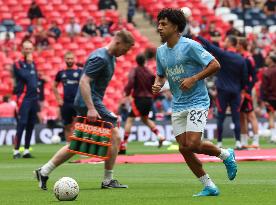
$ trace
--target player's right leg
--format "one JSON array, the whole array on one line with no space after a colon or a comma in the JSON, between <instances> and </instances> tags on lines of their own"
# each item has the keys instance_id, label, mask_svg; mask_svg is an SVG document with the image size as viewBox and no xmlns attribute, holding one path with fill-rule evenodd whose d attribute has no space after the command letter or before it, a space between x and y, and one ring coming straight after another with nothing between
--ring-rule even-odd
<instances>
[{"instance_id":1,"label":"player's right leg","mask_svg":"<svg viewBox=\"0 0 276 205\"><path fill-rule=\"evenodd\" d=\"M118 153L118 149L120 144L120 140L119 129L116 127L112 129L112 144L110 153L110 157L109 159L105 161L105 168L104 179L101 185L102 190L103 189L118 188L128 188L128 185L120 184L119 181L113 178L113 170Z\"/></svg>"},{"instance_id":2,"label":"player's right leg","mask_svg":"<svg viewBox=\"0 0 276 205\"><path fill-rule=\"evenodd\" d=\"M39 187L44 190L47 190L47 181L49 177L48 177L51 172L60 165L72 157L74 154L67 151L69 146L70 145L66 145L59 150L56 153L48 162L41 167L34 171L34 173L39 183Z\"/></svg>"},{"instance_id":3,"label":"player's right leg","mask_svg":"<svg viewBox=\"0 0 276 205\"><path fill-rule=\"evenodd\" d=\"M192 151L186 148L188 147L183 146L185 138L186 138L186 133L184 133L182 134L177 136L176 139L179 145L179 152L181 153L190 169L199 180L202 184L204 187L204 189L200 192L199 193L194 195L195 196L216 196L220 194L219 190L215 184L213 182L209 176L204 170L201 162Z\"/></svg>"},{"instance_id":4,"label":"player's right leg","mask_svg":"<svg viewBox=\"0 0 276 205\"><path fill-rule=\"evenodd\" d=\"M141 118L144 124L148 126L151 130L157 137L157 139L159 143L158 148L162 147L164 140L165 142L165 137L161 135L159 131L156 126L156 125L153 121L148 118L148 116L142 116Z\"/></svg>"},{"instance_id":5,"label":"player's right leg","mask_svg":"<svg viewBox=\"0 0 276 205\"><path fill-rule=\"evenodd\" d=\"M259 147L259 128L258 121L256 115L254 111L252 111L248 113L248 119L250 122L251 123L254 136L253 137L252 147L257 148Z\"/></svg>"}]
</instances>

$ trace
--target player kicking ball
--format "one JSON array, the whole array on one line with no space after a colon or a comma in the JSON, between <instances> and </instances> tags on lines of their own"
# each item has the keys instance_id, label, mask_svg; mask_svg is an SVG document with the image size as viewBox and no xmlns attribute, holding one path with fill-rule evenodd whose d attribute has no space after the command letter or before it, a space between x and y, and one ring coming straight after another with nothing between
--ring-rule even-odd
<instances>
[{"instance_id":1,"label":"player kicking ball","mask_svg":"<svg viewBox=\"0 0 276 205\"><path fill-rule=\"evenodd\" d=\"M203 190L193 196L216 196L220 194L220 191L203 168L201 163L194 153L219 157L222 160L226 167L229 180L234 180L237 172L237 166L233 149L220 149L210 142L204 141L202 139L207 118L210 101L204 81L205 78L217 72L221 68L216 59L202 47L199 43L181 36L181 34L186 25L186 20L182 11L177 9L172 9L168 8L159 12L158 17L158 29L161 39L164 44L157 49L157 75L152 90L153 94L159 93L167 77L173 97L172 110L172 120L173 132L179 145L179 150L191 170L194 174L204 186Z\"/></svg>"}]
</instances>

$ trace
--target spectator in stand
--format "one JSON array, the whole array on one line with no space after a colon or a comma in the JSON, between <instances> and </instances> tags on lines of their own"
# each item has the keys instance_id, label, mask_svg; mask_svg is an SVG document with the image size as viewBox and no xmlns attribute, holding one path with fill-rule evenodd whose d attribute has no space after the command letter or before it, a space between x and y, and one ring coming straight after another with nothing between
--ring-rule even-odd
<instances>
[{"instance_id":1,"label":"spectator in stand","mask_svg":"<svg viewBox=\"0 0 276 205\"><path fill-rule=\"evenodd\" d=\"M35 43L35 47L39 50L43 50L47 48L48 48L49 44L47 32L42 26L38 26L35 30L34 33Z\"/></svg>"},{"instance_id":2,"label":"spectator in stand","mask_svg":"<svg viewBox=\"0 0 276 205\"><path fill-rule=\"evenodd\" d=\"M109 22L107 21L105 16L103 16L101 20L101 24L99 25L98 30L100 31L100 35L103 37L109 36L111 35L110 30L110 29L112 22Z\"/></svg>"},{"instance_id":3,"label":"spectator in stand","mask_svg":"<svg viewBox=\"0 0 276 205\"><path fill-rule=\"evenodd\" d=\"M241 2L244 7L244 8L248 9L253 8L256 6L255 1L256 0L241 0Z\"/></svg>"},{"instance_id":4,"label":"spectator in stand","mask_svg":"<svg viewBox=\"0 0 276 205\"><path fill-rule=\"evenodd\" d=\"M248 147L257 148L259 147L259 138L258 121L254 110L253 103L252 90L257 79L256 78L256 69L254 60L251 54L247 50L247 40L245 39L239 39L237 46L237 50L244 58L246 62L248 74L248 78L246 87L245 92L242 93L242 101L240 117L241 117L241 143L243 147L248 148ZM248 146L248 137L249 139L248 130L248 125L249 121L251 125L253 130L254 135L253 138L253 142L251 146Z\"/></svg>"},{"instance_id":5,"label":"spectator in stand","mask_svg":"<svg viewBox=\"0 0 276 205\"><path fill-rule=\"evenodd\" d=\"M100 36L100 33L98 29L97 28L96 24L95 24L93 19L92 17L88 17L86 24L82 27L82 35L87 37L94 36Z\"/></svg>"},{"instance_id":6,"label":"spectator in stand","mask_svg":"<svg viewBox=\"0 0 276 205\"><path fill-rule=\"evenodd\" d=\"M60 36L61 35L61 31L59 27L58 26L56 21L52 21L50 27L48 31L48 37L51 37L57 40Z\"/></svg>"},{"instance_id":7,"label":"spectator in stand","mask_svg":"<svg viewBox=\"0 0 276 205\"><path fill-rule=\"evenodd\" d=\"M222 148L222 143L223 123L225 119L226 110L229 104L231 109L232 120L235 126L234 130L235 134L236 143L235 148L240 149L242 148L240 140L240 109L241 99L240 95L241 91L245 88L246 84L247 76L247 69L245 60L238 54L236 52L237 39L233 36L228 36L225 41L225 50L223 50L207 41L207 40L199 36L198 40L202 43L206 50L213 54L219 62L221 66L221 68L217 75L216 85L217 91L217 101L218 114L217 118L218 136L218 141L217 146Z\"/></svg>"},{"instance_id":8,"label":"spectator in stand","mask_svg":"<svg viewBox=\"0 0 276 205\"><path fill-rule=\"evenodd\" d=\"M33 32L36 32L34 31L38 28L36 27L44 27L44 25L45 19L41 18L38 19L30 24L27 28L27 32L29 32L32 37Z\"/></svg>"},{"instance_id":9,"label":"spectator in stand","mask_svg":"<svg viewBox=\"0 0 276 205\"><path fill-rule=\"evenodd\" d=\"M0 42L1 50L7 55L5 56L9 56L10 52L15 51L16 51L16 44L14 40L13 41L14 35L12 32L6 32L5 35L5 39L2 40L0 37Z\"/></svg>"},{"instance_id":10,"label":"spectator in stand","mask_svg":"<svg viewBox=\"0 0 276 205\"><path fill-rule=\"evenodd\" d=\"M69 25L68 23L65 27L65 30L68 36L72 38L80 34L81 30L81 26L77 23L74 17L71 17L70 20Z\"/></svg>"},{"instance_id":11,"label":"spectator in stand","mask_svg":"<svg viewBox=\"0 0 276 205\"><path fill-rule=\"evenodd\" d=\"M214 45L219 46L219 41L221 40L221 36L220 32L216 30L216 26L214 22L211 22L209 28L209 32L210 38L213 44L216 44Z\"/></svg>"},{"instance_id":12,"label":"spectator in stand","mask_svg":"<svg viewBox=\"0 0 276 205\"><path fill-rule=\"evenodd\" d=\"M118 8L118 6L116 0L99 0L98 5L99 10L103 10L110 9L117 10Z\"/></svg>"},{"instance_id":13,"label":"spectator in stand","mask_svg":"<svg viewBox=\"0 0 276 205\"><path fill-rule=\"evenodd\" d=\"M269 16L275 14L276 12L276 1L274 0L267 0L264 5L264 8L263 9L265 14Z\"/></svg>"},{"instance_id":14,"label":"spectator in stand","mask_svg":"<svg viewBox=\"0 0 276 205\"><path fill-rule=\"evenodd\" d=\"M123 16L119 16L118 22L113 22L113 23L110 28L110 32L112 35L117 31L121 30L125 28L127 23L122 17Z\"/></svg>"},{"instance_id":15,"label":"spectator in stand","mask_svg":"<svg viewBox=\"0 0 276 205\"><path fill-rule=\"evenodd\" d=\"M263 100L267 108L267 110L269 114L269 128L271 129L272 133L272 137L276 137L275 119L276 101L276 54L274 53L269 53L271 54L267 56L265 61L267 66L268 66L268 69L264 71L263 75L262 86L263 96Z\"/></svg>"},{"instance_id":16,"label":"spectator in stand","mask_svg":"<svg viewBox=\"0 0 276 205\"><path fill-rule=\"evenodd\" d=\"M223 7L228 7L232 9L234 9L240 6L240 1L242 0L216 0L215 3L214 8Z\"/></svg>"},{"instance_id":17,"label":"spectator in stand","mask_svg":"<svg viewBox=\"0 0 276 205\"><path fill-rule=\"evenodd\" d=\"M200 26L199 22L191 18L190 21L190 29L191 33L198 35L200 32Z\"/></svg>"},{"instance_id":18,"label":"spectator in stand","mask_svg":"<svg viewBox=\"0 0 276 205\"><path fill-rule=\"evenodd\" d=\"M230 20L232 21L229 21L229 26L231 27L227 30L226 35L227 36L231 35L234 36L242 36L242 34L238 29L234 28L234 21Z\"/></svg>"},{"instance_id":19,"label":"spectator in stand","mask_svg":"<svg viewBox=\"0 0 276 205\"><path fill-rule=\"evenodd\" d=\"M13 104L10 100L10 96L6 95L7 96L3 96L3 101L4 102L0 103L0 124L16 124L16 118L15 120L16 110L16 104Z\"/></svg>"},{"instance_id":20,"label":"spectator in stand","mask_svg":"<svg viewBox=\"0 0 276 205\"><path fill-rule=\"evenodd\" d=\"M261 30L262 31L257 34L257 40L256 38L257 46L260 48L265 48L267 46L271 46L273 42L272 38L272 34L270 34L267 26L263 26Z\"/></svg>"},{"instance_id":21,"label":"spectator in stand","mask_svg":"<svg viewBox=\"0 0 276 205\"><path fill-rule=\"evenodd\" d=\"M31 21L34 19L38 18L42 18L45 16L42 13L42 12L39 6L36 2L37 1L32 1L31 5L28 11L28 19L29 17Z\"/></svg>"},{"instance_id":22,"label":"spectator in stand","mask_svg":"<svg viewBox=\"0 0 276 205\"><path fill-rule=\"evenodd\" d=\"M256 64L256 69L259 70L257 69L261 68L265 66L265 61L264 57L262 53L262 50L258 47L256 42L254 42L256 41L252 42L251 48L250 50L252 54L254 60Z\"/></svg>"},{"instance_id":23,"label":"spectator in stand","mask_svg":"<svg viewBox=\"0 0 276 205\"><path fill-rule=\"evenodd\" d=\"M128 0L128 6L127 17L127 21L128 23L132 23L134 25L136 24L133 22L133 18L135 14L136 10L136 0Z\"/></svg>"},{"instance_id":24,"label":"spectator in stand","mask_svg":"<svg viewBox=\"0 0 276 205\"><path fill-rule=\"evenodd\" d=\"M202 16L202 17L200 25L200 33L199 35L203 37L208 39L209 38L208 27L209 29L209 24L208 20L206 16ZM195 34L194 32L193 34Z\"/></svg>"}]
</instances>

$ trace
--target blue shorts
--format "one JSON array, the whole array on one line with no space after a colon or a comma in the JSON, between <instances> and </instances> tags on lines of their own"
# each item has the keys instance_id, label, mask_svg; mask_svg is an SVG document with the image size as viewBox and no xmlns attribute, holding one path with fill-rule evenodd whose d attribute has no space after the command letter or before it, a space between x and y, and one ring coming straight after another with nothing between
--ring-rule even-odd
<instances>
[{"instance_id":1,"label":"blue shorts","mask_svg":"<svg viewBox=\"0 0 276 205\"><path fill-rule=\"evenodd\" d=\"M36 99L24 99L19 109L18 116L17 114L18 123L25 124L29 123L34 124L36 123L37 119L37 113L39 109L38 100Z\"/></svg>"},{"instance_id":2,"label":"blue shorts","mask_svg":"<svg viewBox=\"0 0 276 205\"><path fill-rule=\"evenodd\" d=\"M75 109L73 103L64 103L61 107L61 114L64 125L67 125L72 124L73 120L76 115L77 114Z\"/></svg>"}]
</instances>

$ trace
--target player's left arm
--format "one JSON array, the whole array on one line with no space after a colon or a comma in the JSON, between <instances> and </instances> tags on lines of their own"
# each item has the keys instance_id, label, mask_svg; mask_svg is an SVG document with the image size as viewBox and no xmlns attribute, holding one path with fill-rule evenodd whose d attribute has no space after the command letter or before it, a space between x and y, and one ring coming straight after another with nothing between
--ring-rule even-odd
<instances>
[{"instance_id":1,"label":"player's left arm","mask_svg":"<svg viewBox=\"0 0 276 205\"><path fill-rule=\"evenodd\" d=\"M215 73L220 69L220 65L218 61L198 43L195 43L191 45L190 54L193 61L197 64L203 68L202 71L190 77L182 79L182 81L180 87L181 89L186 90L190 89L196 82L204 79L209 76L213 75Z\"/></svg>"}]
</instances>

